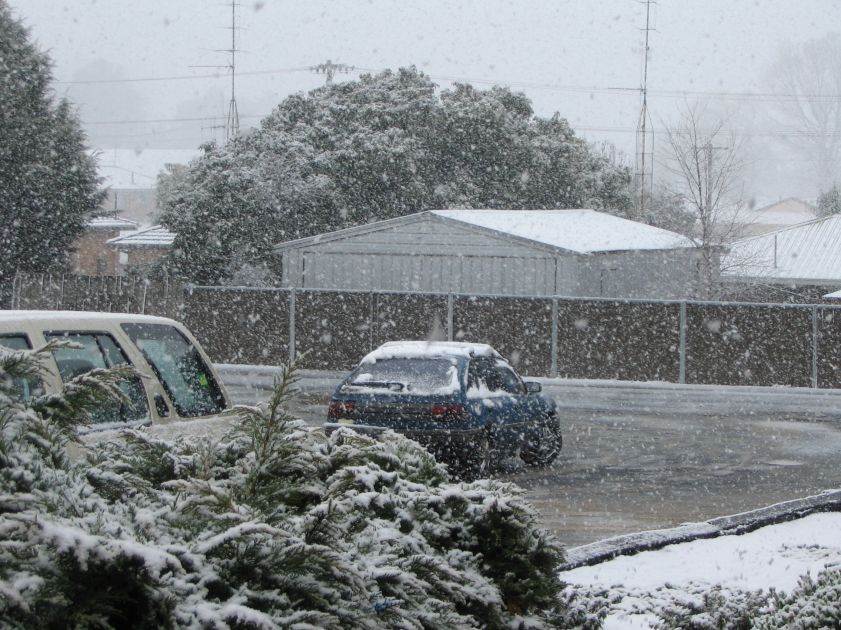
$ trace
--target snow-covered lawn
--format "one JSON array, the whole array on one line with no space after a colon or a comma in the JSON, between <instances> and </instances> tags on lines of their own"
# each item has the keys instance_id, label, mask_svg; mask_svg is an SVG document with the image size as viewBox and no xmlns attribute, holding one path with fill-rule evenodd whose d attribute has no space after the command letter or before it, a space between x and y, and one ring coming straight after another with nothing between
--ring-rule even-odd
<instances>
[{"instance_id":1,"label":"snow-covered lawn","mask_svg":"<svg viewBox=\"0 0 841 630\"><path fill-rule=\"evenodd\" d=\"M721 585L723 590L755 591L773 589L790 593L796 586L801 575L815 575L826 567L841 566L841 513L820 513L737 536L726 536L672 545L659 550L621 557L589 567L582 567L562 573L562 579L572 585L607 589L624 597L615 605L605 622L605 630L648 628L657 618L650 610L669 602L701 597L700 593L712 586Z\"/></svg>"}]
</instances>

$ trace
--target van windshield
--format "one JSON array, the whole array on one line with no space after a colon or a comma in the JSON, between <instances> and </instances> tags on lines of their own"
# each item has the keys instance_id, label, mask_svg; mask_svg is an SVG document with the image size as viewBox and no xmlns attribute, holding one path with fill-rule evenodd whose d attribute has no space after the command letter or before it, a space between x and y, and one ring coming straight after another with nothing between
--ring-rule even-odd
<instances>
[{"instance_id":1,"label":"van windshield","mask_svg":"<svg viewBox=\"0 0 841 630\"><path fill-rule=\"evenodd\" d=\"M159 378L180 417L195 417L209 415L223 411L227 406L222 390L209 367L203 359L196 347L175 327L163 324L122 324L123 329L141 351Z\"/></svg>"}]
</instances>

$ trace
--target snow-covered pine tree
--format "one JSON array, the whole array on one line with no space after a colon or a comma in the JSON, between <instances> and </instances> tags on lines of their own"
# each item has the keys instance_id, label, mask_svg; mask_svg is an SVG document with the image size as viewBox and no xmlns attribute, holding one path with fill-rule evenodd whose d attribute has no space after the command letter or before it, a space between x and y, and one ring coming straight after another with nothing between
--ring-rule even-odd
<instances>
[{"instance_id":1,"label":"snow-covered pine tree","mask_svg":"<svg viewBox=\"0 0 841 630\"><path fill-rule=\"evenodd\" d=\"M537 525L537 517L514 486L494 481L451 484L446 469L417 444L395 434L378 441L345 430L328 437L284 412L295 374L287 371L268 404L237 408L234 430L216 444L187 436L171 444L139 431L127 431L120 439L91 446L84 460L68 458L65 446L73 437L72 429L104 395L116 395L115 380L124 375L97 371L73 381L62 394L22 400L16 384L37 372L37 353L0 353L0 618L18 628L60 624L91 627L298 628L442 628L563 627L568 621L556 569L564 554L558 544Z\"/></svg>"},{"instance_id":2,"label":"snow-covered pine tree","mask_svg":"<svg viewBox=\"0 0 841 630\"><path fill-rule=\"evenodd\" d=\"M817 203L817 217L825 217L841 213L841 189L837 183L834 183L829 189L820 193Z\"/></svg>"},{"instance_id":3,"label":"snow-covered pine tree","mask_svg":"<svg viewBox=\"0 0 841 630\"><path fill-rule=\"evenodd\" d=\"M78 119L69 102L54 99L50 85L52 79L49 58L32 43L27 29L13 16L5 0L0 0L0 246L0 287L11 280L16 270L40 272L61 267L72 243L82 231L85 223L98 208L105 193L99 189L95 160L85 152L85 141Z\"/></svg>"}]
</instances>

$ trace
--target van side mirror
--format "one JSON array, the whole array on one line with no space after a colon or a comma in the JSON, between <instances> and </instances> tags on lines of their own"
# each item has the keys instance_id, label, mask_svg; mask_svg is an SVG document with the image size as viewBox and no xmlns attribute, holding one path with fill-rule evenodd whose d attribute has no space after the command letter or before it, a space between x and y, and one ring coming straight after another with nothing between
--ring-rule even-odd
<instances>
[{"instance_id":1,"label":"van side mirror","mask_svg":"<svg viewBox=\"0 0 841 630\"><path fill-rule=\"evenodd\" d=\"M525 385L527 393L532 394L539 393L542 391L542 387L540 383L535 381L525 381Z\"/></svg>"}]
</instances>

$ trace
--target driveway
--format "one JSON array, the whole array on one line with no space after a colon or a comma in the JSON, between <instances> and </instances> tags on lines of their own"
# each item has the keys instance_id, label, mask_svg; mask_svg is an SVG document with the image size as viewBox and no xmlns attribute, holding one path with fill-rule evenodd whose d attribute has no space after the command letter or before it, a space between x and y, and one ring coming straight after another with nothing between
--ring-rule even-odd
<instances>
[{"instance_id":1,"label":"driveway","mask_svg":"<svg viewBox=\"0 0 841 630\"><path fill-rule=\"evenodd\" d=\"M526 489L532 504L539 510L544 524L570 547L620 534L665 527L740 512L841 487L841 391L776 388L748 388L542 379L545 392L557 400L563 420L565 445L561 457L548 469L530 469L513 461L497 475ZM293 406L295 413L314 425L322 424L327 396L340 376L336 373L303 373L303 394ZM271 378L268 372L222 367L222 375L235 402L249 402L265 397Z\"/></svg>"}]
</instances>

